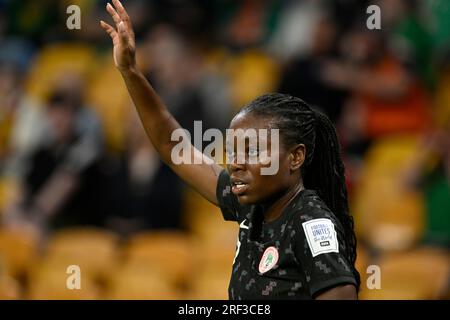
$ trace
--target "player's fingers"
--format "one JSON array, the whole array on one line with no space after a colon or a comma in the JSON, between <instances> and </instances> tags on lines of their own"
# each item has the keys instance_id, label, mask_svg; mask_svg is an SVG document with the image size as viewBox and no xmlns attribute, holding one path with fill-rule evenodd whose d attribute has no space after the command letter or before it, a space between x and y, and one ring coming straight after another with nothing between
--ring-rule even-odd
<instances>
[{"instance_id":1,"label":"player's fingers","mask_svg":"<svg viewBox=\"0 0 450 320\"><path fill-rule=\"evenodd\" d=\"M106 6L106 9L113 19L117 27L118 27L118 25L121 21L121 19L119 15L110 3L109 2Z\"/></svg>"},{"instance_id":2,"label":"player's fingers","mask_svg":"<svg viewBox=\"0 0 450 320\"><path fill-rule=\"evenodd\" d=\"M125 22L121 21L118 26L118 30L120 42L124 45L128 45L129 43L129 36L124 23Z\"/></svg>"},{"instance_id":3,"label":"player's fingers","mask_svg":"<svg viewBox=\"0 0 450 320\"><path fill-rule=\"evenodd\" d=\"M103 29L109 34L111 38L114 38L117 33L115 29L110 25L107 23L103 21L100 21L100 24Z\"/></svg>"},{"instance_id":4,"label":"player's fingers","mask_svg":"<svg viewBox=\"0 0 450 320\"><path fill-rule=\"evenodd\" d=\"M128 14L127 13L126 9L123 7L122 3L118 0L112 0L113 3L117 13L118 13L121 20L125 22L125 24L129 31L133 30L132 29L131 21Z\"/></svg>"}]
</instances>

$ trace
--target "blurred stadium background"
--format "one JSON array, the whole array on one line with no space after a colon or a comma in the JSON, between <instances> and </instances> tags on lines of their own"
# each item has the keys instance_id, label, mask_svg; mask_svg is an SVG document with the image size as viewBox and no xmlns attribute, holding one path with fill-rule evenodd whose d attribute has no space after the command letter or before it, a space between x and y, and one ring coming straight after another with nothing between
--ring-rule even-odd
<instances>
[{"instance_id":1,"label":"blurred stadium background","mask_svg":"<svg viewBox=\"0 0 450 320\"><path fill-rule=\"evenodd\" d=\"M359 241L358 267L363 279L360 299L450 299L450 2L446 0L409 1L405 0L301 0L297 1L221 0L124 0L137 32L139 65L182 125L190 129L194 120L203 119L203 127L225 128L236 110L260 94L273 91L295 94L326 112L336 124L343 145L351 203ZM0 299L225 299L236 244L237 224L223 222L219 211L185 186L159 161L145 136L120 76L113 65L110 39L99 26L99 19L108 21L103 0L0 0ZM372 3L381 7L381 30L366 29L366 7ZM66 8L73 3L81 7L81 30L66 29ZM381 290L368 290L365 284L369 264L381 267ZM66 289L67 266L80 265L82 290Z\"/></svg>"}]
</instances>

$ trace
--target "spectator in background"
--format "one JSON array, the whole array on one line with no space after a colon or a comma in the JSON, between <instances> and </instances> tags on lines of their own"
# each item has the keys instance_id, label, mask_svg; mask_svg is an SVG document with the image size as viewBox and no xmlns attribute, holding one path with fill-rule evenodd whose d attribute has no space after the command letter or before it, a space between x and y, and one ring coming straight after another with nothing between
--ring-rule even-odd
<instances>
[{"instance_id":1,"label":"spectator in background","mask_svg":"<svg viewBox=\"0 0 450 320\"><path fill-rule=\"evenodd\" d=\"M132 112L130 119L127 124L127 148L124 154L116 161L111 158L108 162L107 170L103 170L105 185L103 192L104 213L107 218L107 226L113 230L125 236L144 230L167 229L181 229L182 197L183 186L180 180L167 166L162 163L148 139L136 112Z\"/></svg>"},{"instance_id":2,"label":"spectator in background","mask_svg":"<svg viewBox=\"0 0 450 320\"><path fill-rule=\"evenodd\" d=\"M106 42L99 31L98 22L99 17L103 18L107 17L104 11L104 9L109 0L91 0L87 1L79 1L78 6L79 4L82 14L82 28L76 32L68 30L64 33L67 39L74 40L78 39L84 42L87 42L95 46L98 46ZM161 13L161 12L154 7L154 1L140 0L132 0L127 2L130 8L130 14L135 18L134 23L136 30L136 37L139 41L154 21Z\"/></svg>"},{"instance_id":3,"label":"spectator in background","mask_svg":"<svg viewBox=\"0 0 450 320\"><path fill-rule=\"evenodd\" d=\"M426 17L431 14L427 8L431 2L437 3L437 1L405 0L389 0L385 1L379 0L376 3L384 14L381 15L381 20L383 32L389 39L392 49L401 60L411 68L418 75L423 79L424 83L430 86L434 85L435 78L432 62L432 57L434 49L433 37L430 29L426 22Z\"/></svg>"},{"instance_id":4,"label":"spectator in background","mask_svg":"<svg viewBox=\"0 0 450 320\"><path fill-rule=\"evenodd\" d=\"M426 214L426 220L424 242L433 245L442 246L450 250L450 147L450 128L447 124L447 128L434 129L428 134L422 137L422 141L415 158L409 167L405 169L404 181L407 187L421 191L424 195Z\"/></svg>"},{"instance_id":5,"label":"spectator in background","mask_svg":"<svg viewBox=\"0 0 450 320\"><path fill-rule=\"evenodd\" d=\"M354 21L356 17L364 16L369 5L373 4L373 0L336 0L332 1L322 0L317 1L328 5L330 11L336 22L340 27L341 31L345 31L351 28ZM318 0L311 0L316 1ZM385 1L391 1L387 0Z\"/></svg>"},{"instance_id":6,"label":"spectator in background","mask_svg":"<svg viewBox=\"0 0 450 320\"><path fill-rule=\"evenodd\" d=\"M311 47L313 30L322 14L323 8L318 1L309 0L303 1L286 1L284 6L281 10L279 20L271 37L267 44L267 48L270 53L281 61L287 61L309 54Z\"/></svg>"},{"instance_id":7,"label":"spectator in background","mask_svg":"<svg viewBox=\"0 0 450 320\"><path fill-rule=\"evenodd\" d=\"M211 43L214 30L214 23L220 10L215 10L221 1L190 1L168 0L154 0L150 1L142 0L137 0L143 2L148 3L150 8L145 14L141 13L136 15L136 8L133 8L134 4L130 4L129 14L134 18L136 16L137 20L135 24L133 19L133 27L137 23L138 28L136 34L139 40L139 30L140 20L147 21L151 21L153 26L164 23L166 23L176 28L186 36L194 41Z\"/></svg>"},{"instance_id":8,"label":"spectator in background","mask_svg":"<svg viewBox=\"0 0 450 320\"><path fill-rule=\"evenodd\" d=\"M435 245L450 248L450 128L450 106L449 102L450 95L449 91L450 85L450 55L448 51L441 61L436 61L438 76L437 86L434 98L433 118L432 127L427 133L423 135L414 157L404 171L402 182L408 188L421 192L423 196L426 211L424 242L431 245Z\"/></svg>"},{"instance_id":9,"label":"spectator in background","mask_svg":"<svg viewBox=\"0 0 450 320\"><path fill-rule=\"evenodd\" d=\"M33 98L27 95L24 89L24 69L20 64L10 60L3 60L0 63L0 172L6 173L8 165L8 160L13 155L18 157L32 148L37 142L39 136L42 136L44 129L42 119L39 112L41 106Z\"/></svg>"},{"instance_id":10,"label":"spectator in background","mask_svg":"<svg viewBox=\"0 0 450 320\"><path fill-rule=\"evenodd\" d=\"M322 71L322 78L328 83L336 87L351 91L351 95L345 107L341 121L341 131L348 152L358 156L362 155L372 140L385 135L403 133L407 134L420 133L426 128L429 122L430 103L426 92L421 81L413 71L407 68L397 56L387 47L386 39L382 34L365 30L357 24L355 28L346 34L341 42L341 49L345 58L327 64Z\"/></svg>"},{"instance_id":11,"label":"spectator in background","mask_svg":"<svg viewBox=\"0 0 450 320\"><path fill-rule=\"evenodd\" d=\"M0 169L3 161L9 151L9 141L16 112L19 103L20 95L19 90L17 90L21 75L16 69L9 67L5 65L1 65L0 68Z\"/></svg>"},{"instance_id":12,"label":"spectator in background","mask_svg":"<svg viewBox=\"0 0 450 320\"><path fill-rule=\"evenodd\" d=\"M51 94L46 107L43 113L45 129L34 148L16 160L23 165L13 166L13 171L21 184L18 202L11 204L5 215L5 224L11 226L23 226L32 228L39 233L44 232L47 228L51 229L68 226L89 224L94 225L100 225L102 221L101 213L97 196L99 179L97 162L101 152L101 143L100 128L98 121L92 113L83 107L80 89L72 78L69 87L58 88Z\"/></svg>"},{"instance_id":13,"label":"spectator in background","mask_svg":"<svg viewBox=\"0 0 450 320\"><path fill-rule=\"evenodd\" d=\"M174 28L167 25L157 25L147 36L143 49L144 61L144 74L152 81L173 114L175 114L181 126L189 131L193 137L193 126L195 120L203 119L203 130L210 128L225 128L230 115L229 99L223 81L207 70L203 58L198 49L194 47Z\"/></svg>"},{"instance_id":14,"label":"spectator in background","mask_svg":"<svg viewBox=\"0 0 450 320\"><path fill-rule=\"evenodd\" d=\"M300 56L285 66L285 70L280 82L278 91L299 97L318 108L328 115L333 122L336 122L339 116L346 97L346 91L341 89L326 81L321 76L321 70L330 59L336 59L336 53L337 27L330 17L322 16L315 25L312 36L311 51L309 54Z\"/></svg>"},{"instance_id":15,"label":"spectator in background","mask_svg":"<svg viewBox=\"0 0 450 320\"><path fill-rule=\"evenodd\" d=\"M39 2L31 0L23 0L19 1L8 1L5 6L8 13L7 28L8 34L23 37L28 39L39 45L58 36L65 29L64 16L60 14L65 12L61 7L62 2L58 0L44 0Z\"/></svg>"},{"instance_id":16,"label":"spectator in background","mask_svg":"<svg viewBox=\"0 0 450 320\"><path fill-rule=\"evenodd\" d=\"M108 219L108 226L125 236L141 230L168 229L181 228L183 183L168 167L159 160L147 138L137 115L133 114L127 126L128 134L125 153L118 159L108 158L106 169L102 171L106 182L103 197L103 210ZM224 81L207 67L203 57L197 48L193 47L175 28L165 25L159 25L151 30L143 44L140 58L147 78L151 78L167 103L170 110L177 115L180 124L194 136L194 121L202 120L203 131L212 127L221 129L225 128L230 114L229 100Z\"/></svg>"},{"instance_id":17,"label":"spectator in background","mask_svg":"<svg viewBox=\"0 0 450 320\"><path fill-rule=\"evenodd\" d=\"M272 34L274 30L282 4L280 2L272 0L261 1L257 0L245 0L241 1L232 1L220 3L218 9L222 16L222 24L218 34L223 40L227 44L232 48L241 49L262 45L267 41Z\"/></svg>"}]
</instances>

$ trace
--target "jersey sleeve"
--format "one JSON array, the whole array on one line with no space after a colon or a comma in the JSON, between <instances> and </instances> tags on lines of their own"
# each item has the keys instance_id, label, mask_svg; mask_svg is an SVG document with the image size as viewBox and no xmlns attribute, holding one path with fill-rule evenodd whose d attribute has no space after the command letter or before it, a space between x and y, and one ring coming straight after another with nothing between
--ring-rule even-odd
<instances>
[{"instance_id":1,"label":"jersey sleeve","mask_svg":"<svg viewBox=\"0 0 450 320\"><path fill-rule=\"evenodd\" d=\"M357 281L353 272L354 268L347 258L347 249L344 240L344 233L342 227L331 215L324 211L317 210L313 214L301 215L298 227L298 236L295 245L295 254L300 264L310 291L310 295L314 298L321 293L327 290L340 285L351 284L357 286Z\"/></svg>"},{"instance_id":2,"label":"jersey sleeve","mask_svg":"<svg viewBox=\"0 0 450 320\"><path fill-rule=\"evenodd\" d=\"M231 186L230 177L227 170L222 170L219 176L217 185L216 194L217 199L223 216L226 221L235 221L240 222L244 219L242 211L242 207L239 203L237 198L231 191Z\"/></svg>"}]
</instances>

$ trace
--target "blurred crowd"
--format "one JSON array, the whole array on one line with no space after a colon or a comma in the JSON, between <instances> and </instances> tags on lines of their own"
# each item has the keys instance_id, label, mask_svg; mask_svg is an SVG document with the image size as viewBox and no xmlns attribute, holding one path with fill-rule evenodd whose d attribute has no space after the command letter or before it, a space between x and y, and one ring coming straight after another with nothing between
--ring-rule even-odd
<instances>
[{"instance_id":1,"label":"blurred crowd","mask_svg":"<svg viewBox=\"0 0 450 320\"><path fill-rule=\"evenodd\" d=\"M365 273L363 266L373 261L389 264L382 252L404 252L424 245L440 251L419 253L414 261L429 260L433 266L421 266L429 272L443 271L438 283L440 295L407 296L441 298L449 277L450 219L450 2L446 0L215 0L125 0L124 4L130 15L136 32L138 65L183 127L192 130L194 120L203 120L203 129L216 128L224 130L237 110L260 94L277 91L298 96L327 114L337 127L345 159L351 206L361 250L360 272ZM199 199L160 161L147 138L120 76L113 63L110 39L99 26L99 20L109 21L105 8L106 0L0 0L0 233L24 230L45 247L60 230L87 227L112 232L123 240L146 233L170 231L178 234L204 236L205 241L218 235L220 214ZM68 30L66 9L71 3L81 7L81 30ZM368 29L366 8L373 3L380 7L380 29ZM209 220L207 211L217 215L218 220ZM229 244L233 252L235 238Z\"/></svg>"}]
</instances>

